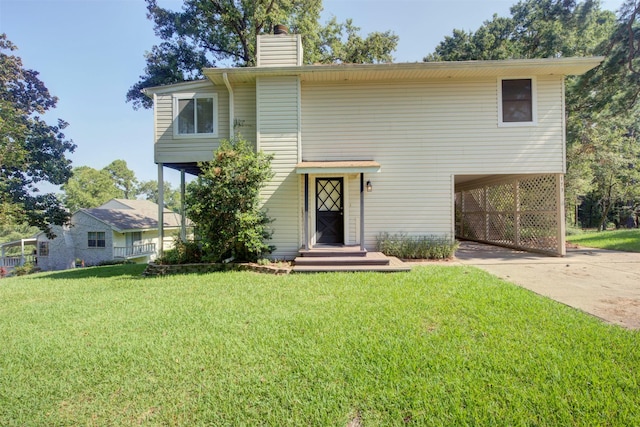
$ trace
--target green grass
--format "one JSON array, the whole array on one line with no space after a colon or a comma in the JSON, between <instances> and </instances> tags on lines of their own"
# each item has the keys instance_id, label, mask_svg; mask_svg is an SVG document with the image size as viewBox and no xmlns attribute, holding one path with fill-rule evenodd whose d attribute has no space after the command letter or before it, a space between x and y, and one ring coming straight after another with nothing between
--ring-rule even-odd
<instances>
[{"instance_id":1,"label":"green grass","mask_svg":"<svg viewBox=\"0 0 640 427\"><path fill-rule=\"evenodd\" d=\"M474 268L438 266L419 267L404 274L330 274L275 276L236 272L140 279L140 265L93 268L0 280L0 426L60 425L328 425L345 426L350 422L364 426L451 425L640 425L640 332L607 325L594 318L510 284Z\"/></svg>"},{"instance_id":2,"label":"green grass","mask_svg":"<svg viewBox=\"0 0 640 427\"><path fill-rule=\"evenodd\" d=\"M612 231L592 232L571 236L567 236L567 241L582 246L596 248L633 252L640 252L640 229L630 229L626 230L618 230Z\"/></svg>"}]
</instances>

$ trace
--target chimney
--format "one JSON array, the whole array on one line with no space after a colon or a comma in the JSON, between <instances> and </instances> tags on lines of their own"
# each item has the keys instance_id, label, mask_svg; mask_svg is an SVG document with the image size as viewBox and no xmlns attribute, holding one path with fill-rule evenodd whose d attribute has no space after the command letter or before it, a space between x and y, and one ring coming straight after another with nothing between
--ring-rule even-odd
<instances>
[{"instance_id":1,"label":"chimney","mask_svg":"<svg viewBox=\"0 0 640 427\"><path fill-rule=\"evenodd\" d=\"M274 25L274 34L268 34L258 35L257 40L256 63L258 67L275 67L298 66L302 66L302 49L301 36L298 34L289 34L287 26L281 25Z\"/></svg>"},{"instance_id":2,"label":"chimney","mask_svg":"<svg viewBox=\"0 0 640 427\"><path fill-rule=\"evenodd\" d=\"M288 35L288 29L285 25L279 24L274 26L274 35Z\"/></svg>"}]
</instances>

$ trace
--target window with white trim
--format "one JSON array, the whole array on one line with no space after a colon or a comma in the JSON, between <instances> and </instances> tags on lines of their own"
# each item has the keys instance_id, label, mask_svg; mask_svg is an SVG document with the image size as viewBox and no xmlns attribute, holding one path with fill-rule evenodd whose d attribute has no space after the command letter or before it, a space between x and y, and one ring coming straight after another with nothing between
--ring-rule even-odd
<instances>
[{"instance_id":1,"label":"window with white trim","mask_svg":"<svg viewBox=\"0 0 640 427\"><path fill-rule=\"evenodd\" d=\"M174 136L194 138L203 137L216 137L218 132L217 113L217 93L186 93L186 94L173 94Z\"/></svg>"},{"instance_id":2,"label":"window with white trim","mask_svg":"<svg viewBox=\"0 0 640 427\"><path fill-rule=\"evenodd\" d=\"M91 248L103 248L107 245L106 244L105 232L88 232L88 247Z\"/></svg>"},{"instance_id":3,"label":"window with white trim","mask_svg":"<svg viewBox=\"0 0 640 427\"><path fill-rule=\"evenodd\" d=\"M536 96L536 83L534 78L515 78L513 79L500 79L498 83L499 93L499 125L504 126L530 126L535 125L537 121Z\"/></svg>"}]
</instances>

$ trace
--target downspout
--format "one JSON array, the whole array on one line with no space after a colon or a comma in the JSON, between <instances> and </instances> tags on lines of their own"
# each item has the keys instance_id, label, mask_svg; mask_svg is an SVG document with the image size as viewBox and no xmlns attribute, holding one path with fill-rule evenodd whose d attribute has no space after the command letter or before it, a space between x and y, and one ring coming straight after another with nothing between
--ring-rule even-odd
<instances>
[{"instance_id":1,"label":"downspout","mask_svg":"<svg viewBox=\"0 0 640 427\"><path fill-rule=\"evenodd\" d=\"M228 90L229 94L229 138L231 141L234 137L234 94L228 78L228 74L226 72L222 74L223 81Z\"/></svg>"}]
</instances>

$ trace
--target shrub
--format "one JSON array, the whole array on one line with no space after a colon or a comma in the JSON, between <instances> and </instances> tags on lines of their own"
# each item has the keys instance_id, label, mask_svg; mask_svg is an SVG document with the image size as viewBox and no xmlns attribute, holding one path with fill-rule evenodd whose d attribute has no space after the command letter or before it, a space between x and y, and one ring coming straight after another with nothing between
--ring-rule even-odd
<instances>
[{"instance_id":1,"label":"shrub","mask_svg":"<svg viewBox=\"0 0 640 427\"><path fill-rule=\"evenodd\" d=\"M26 263L22 266L19 266L15 267L13 273L17 276L21 276L30 274L34 272L35 270L34 265L30 263Z\"/></svg>"},{"instance_id":2,"label":"shrub","mask_svg":"<svg viewBox=\"0 0 640 427\"><path fill-rule=\"evenodd\" d=\"M584 234L584 232L581 228L571 225L567 225L565 228L565 234L566 236L570 236Z\"/></svg>"},{"instance_id":3,"label":"shrub","mask_svg":"<svg viewBox=\"0 0 640 427\"><path fill-rule=\"evenodd\" d=\"M164 252L162 257L157 259L155 263L168 265L177 264L187 264L203 262L203 255L201 247L197 242L181 240L177 238L173 249L168 250Z\"/></svg>"},{"instance_id":4,"label":"shrub","mask_svg":"<svg viewBox=\"0 0 640 427\"><path fill-rule=\"evenodd\" d=\"M231 257L237 260L254 261L271 252L274 248L266 243L272 233L268 226L272 221L261 208L260 191L273 175L270 166L273 156L260 151L256 152L250 144L241 139L231 141L222 140L211 161L200 163L201 174L196 181L190 182L185 199L190 217L196 224L196 232L200 240L198 245L202 259L212 262L218 262Z\"/></svg>"},{"instance_id":5,"label":"shrub","mask_svg":"<svg viewBox=\"0 0 640 427\"><path fill-rule=\"evenodd\" d=\"M405 234L399 234L391 235L387 233L381 233L377 238L377 250L389 256L393 256L404 259L447 259L453 257L455 250L459 247L459 242L447 236L437 236L433 235L417 236L409 236Z\"/></svg>"}]
</instances>

